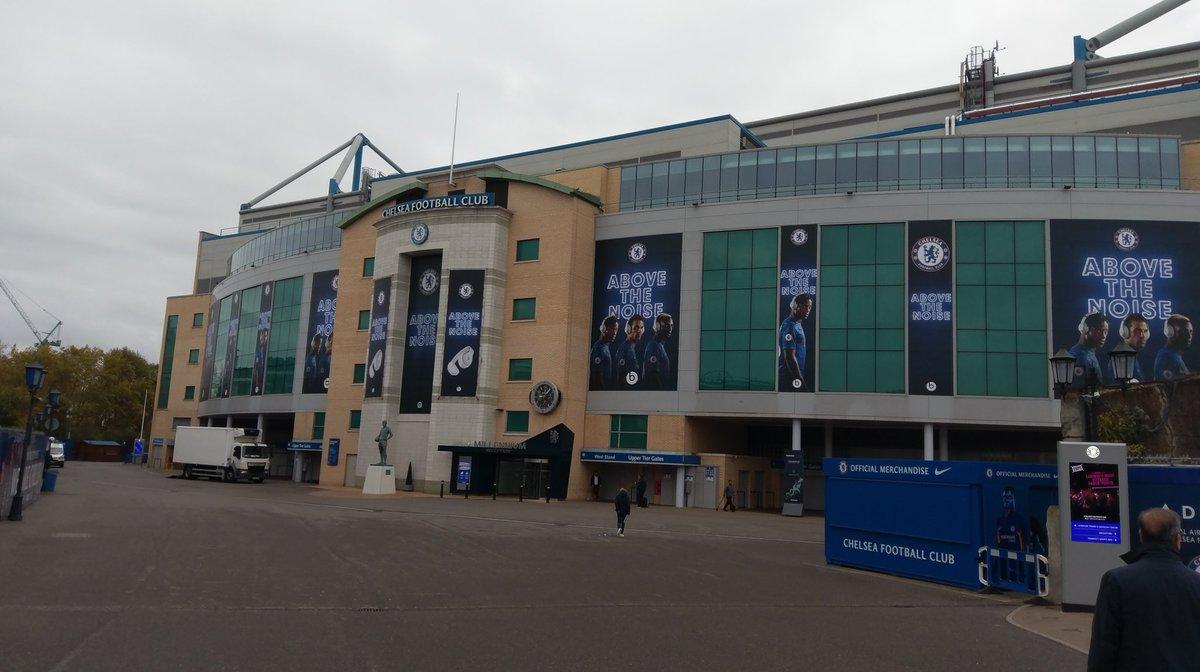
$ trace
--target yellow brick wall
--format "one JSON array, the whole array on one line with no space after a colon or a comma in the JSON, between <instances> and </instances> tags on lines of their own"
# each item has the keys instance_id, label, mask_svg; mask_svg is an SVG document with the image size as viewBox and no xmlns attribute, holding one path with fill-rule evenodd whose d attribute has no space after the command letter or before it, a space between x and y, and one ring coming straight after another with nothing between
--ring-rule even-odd
<instances>
[{"instance_id":1,"label":"yellow brick wall","mask_svg":"<svg viewBox=\"0 0 1200 672\"><path fill-rule=\"evenodd\" d=\"M1181 155L1181 185L1183 189L1200 190L1200 141L1183 142L1180 147Z\"/></svg>"},{"instance_id":2,"label":"yellow brick wall","mask_svg":"<svg viewBox=\"0 0 1200 672\"><path fill-rule=\"evenodd\" d=\"M165 343L167 318L171 315L179 315L172 363L173 367L167 407L163 409L158 408L159 387L162 381L162 364L161 360L156 375L156 385L149 402L153 410L147 435L150 465L154 465L156 459L163 468L169 468L167 451L154 450L153 438L163 438L169 444L174 438L172 419L178 417L189 417L192 425L198 424L196 419L200 394L200 384L204 358L205 337L207 332L209 312L212 298L210 294L171 297L167 299L158 347L160 361ZM198 362L194 364L187 363L190 349L199 349ZM204 324L199 327L192 327L194 313L203 313ZM186 386L195 386L195 394L192 400L184 400Z\"/></svg>"}]
</instances>

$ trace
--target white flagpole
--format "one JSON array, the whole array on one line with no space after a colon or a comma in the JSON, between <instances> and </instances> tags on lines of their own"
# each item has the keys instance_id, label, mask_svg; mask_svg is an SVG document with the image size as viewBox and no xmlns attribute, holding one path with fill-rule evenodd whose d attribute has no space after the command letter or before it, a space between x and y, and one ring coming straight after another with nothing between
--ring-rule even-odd
<instances>
[{"instance_id":1,"label":"white flagpole","mask_svg":"<svg viewBox=\"0 0 1200 672\"><path fill-rule=\"evenodd\" d=\"M449 186L456 186L454 182L454 171L455 149L456 141L457 121L459 105L459 98L460 94L456 92L456 98L452 136L452 143L450 164L449 181Z\"/></svg>"}]
</instances>

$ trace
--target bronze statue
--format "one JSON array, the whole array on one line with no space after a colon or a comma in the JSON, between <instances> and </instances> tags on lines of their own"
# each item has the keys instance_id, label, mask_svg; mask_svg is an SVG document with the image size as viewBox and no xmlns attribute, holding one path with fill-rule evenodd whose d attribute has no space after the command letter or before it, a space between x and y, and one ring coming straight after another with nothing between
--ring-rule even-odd
<instances>
[{"instance_id":1,"label":"bronze statue","mask_svg":"<svg viewBox=\"0 0 1200 672\"><path fill-rule=\"evenodd\" d=\"M380 457L379 465L388 465L386 453L388 441L392 438L393 433L388 426L385 419L375 440L378 445Z\"/></svg>"}]
</instances>

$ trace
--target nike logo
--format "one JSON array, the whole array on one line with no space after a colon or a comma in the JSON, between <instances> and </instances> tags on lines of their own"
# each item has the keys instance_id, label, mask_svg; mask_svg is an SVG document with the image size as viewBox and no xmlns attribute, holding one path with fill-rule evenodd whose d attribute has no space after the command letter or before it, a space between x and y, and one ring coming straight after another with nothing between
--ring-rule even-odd
<instances>
[{"instance_id":1,"label":"nike logo","mask_svg":"<svg viewBox=\"0 0 1200 672\"><path fill-rule=\"evenodd\" d=\"M935 468L934 470L934 474L935 476L939 476L951 470L952 468L953 467L948 467L943 469L939 469Z\"/></svg>"}]
</instances>

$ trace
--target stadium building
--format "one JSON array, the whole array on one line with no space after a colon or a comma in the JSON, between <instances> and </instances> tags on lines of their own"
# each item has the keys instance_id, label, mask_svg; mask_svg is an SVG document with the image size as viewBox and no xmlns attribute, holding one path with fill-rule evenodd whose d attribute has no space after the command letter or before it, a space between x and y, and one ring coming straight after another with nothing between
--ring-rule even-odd
<instances>
[{"instance_id":1,"label":"stadium building","mask_svg":"<svg viewBox=\"0 0 1200 672\"><path fill-rule=\"evenodd\" d=\"M1161 380L1200 369L1190 321L1200 310L1200 191L1200 42L1018 74L997 77L994 54L975 49L964 62L958 84L749 123L722 116L426 170L372 176L360 169L367 138L357 136L324 158L347 152L328 196L276 205L244 204L234 233L200 233L192 294L167 298L150 463L169 468L174 427L192 424L258 427L273 449L271 475L331 485L360 486L383 420L395 431L387 454L403 482L410 468L415 489L591 498L593 475L600 475L602 499L644 474L654 503L713 507L725 482L732 481L741 506L778 510L785 499L787 458L803 450L807 504L821 509L820 457L845 456L1051 461L1060 423L1047 357L1072 347L1081 375L1111 383L1106 353L1126 339L1135 345L1143 380ZM353 157L354 188L342 193L336 185ZM468 464L469 485L455 480Z\"/></svg>"}]
</instances>

